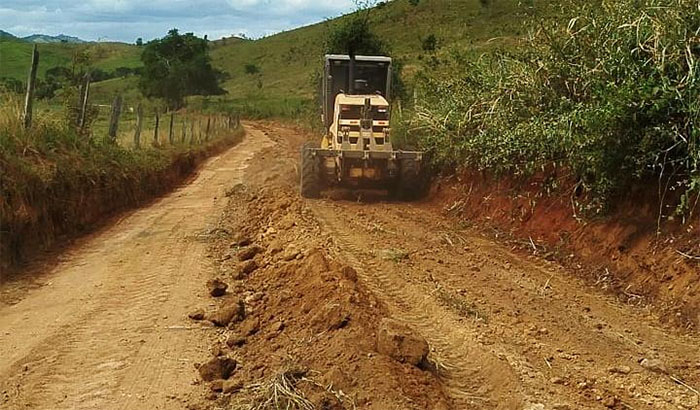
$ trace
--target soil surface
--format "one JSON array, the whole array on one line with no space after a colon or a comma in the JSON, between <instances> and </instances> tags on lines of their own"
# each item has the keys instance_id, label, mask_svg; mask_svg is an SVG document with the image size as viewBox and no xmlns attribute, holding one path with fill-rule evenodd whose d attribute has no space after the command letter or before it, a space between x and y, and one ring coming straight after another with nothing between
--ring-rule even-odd
<instances>
[{"instance_id":1,"label":"soil surface","mask_svg":"<svg viewBox=\"0 0 700 410\"><path fill-rule=\"evenodd\" d=\"M244 142L206 163L193 183L86 240L49 271L0 288L0 408L136 408L273 408L293 404L290 408L457 409L692 409L700 408L700 340L674 327L661 324L653 309L628 304L590 284L581 273L496 241L427 200L411 203L393 202L376 193L330 192L324 200L300 200L296 180L299 147L309 136L295 128L272 123L248 123Z\"/></svg>"}]
</instances>

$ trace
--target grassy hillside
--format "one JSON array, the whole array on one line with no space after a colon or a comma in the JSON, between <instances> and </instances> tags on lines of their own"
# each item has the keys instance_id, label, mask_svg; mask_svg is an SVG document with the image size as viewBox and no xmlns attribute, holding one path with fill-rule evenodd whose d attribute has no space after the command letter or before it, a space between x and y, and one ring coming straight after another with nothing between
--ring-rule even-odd
<instances>
[{"instance_id":1,"label":"grassy hillside","mask_svg":"<svg viewBox=\"0 0 700 410\"><path fill-rule=\"evenodd\" d=\"M141 66L140 55L140 50L137 46L120 43L95 43L83 44L53 43L51 44L38 44L38 50L40 54L39 76L43 77L47 70L59 66L70 67L75 53L82 51L87 51L93 67L112 72L116 67L126 67L133 68ZM26 81L31 59L31 54L34 44L13 39L0 38L0 78L5 77Z\"/></svg>"},{"instance_id":2,"label":"grassy hillside","mask_svg":"<svg viewBox=\"0 0 700 410\"><path fill-rule=\"evenodd\" d=\"M414 7L406 0L395 0L371 11L371 19L374 30L391 46L393 56L402 60L406 64L405 71L409 78L425 53L422 48L423 39L431 35L437 36L438 46L455 46L470 50L489 49L523 33L520 24L524 9L518 0L493 0L491 7L483 7L481 0L424 0ZM316 92L311 81L313 73L321 67L324 39L330 27L335 20L297 29L254 41L227 40L212 42L212 54L214 65L232 75L225 85L232 98L255 98L272 99L300 97L309 99L314 98ZM246 67L252 63L260 70L259 74L246 74Z\"/></svg>"},{"instance_id":3,"label":"grassy hillside","mask_svg":"<svg viewBox=\"0 0 700 410\"><path fill-rule=\"evenodd\" d=\"M229 92L226 96L212 98L205 102L202 98L192 97L189 102L196 108L206 108L214 104L217 108L228 107L259 117L280 116L291 118L310 115L315 108L316 92L312 79L321 66L324 40L330 26L339 20L332 20L252 41L236 38L215 41L211 43L211 53L214 66L230 75L223 87ZM423 39L431 35L436 37L438 47L456 47L473 51L491 49L522 34L520 24L524 9L518 0L492 0L490 7L484 7L481 0L423 0L415 7L406 0L395 0L371 11L370 16L374 30L390 45L392 56L405 63L404 74L410 80L420 65L422 59L429 55L422 47ZM74 53L81 50L88 50L93 67L111 71L118 67L137 67L141 65L139 48L131 45L112 43L93 43L84 45L68 44L43 44L38 46L41 54L40 76L54 66L70 66ZM32 44L9 40L0 42L0 77L10 77L25 81L30 60ZM136 78L113 78L93 85L93 95L97 103L108 104L116 93L122 93L126 100L141 99ZM248 74L245 67L253 65L259 72Z\"/></svg>"}]
</instances>

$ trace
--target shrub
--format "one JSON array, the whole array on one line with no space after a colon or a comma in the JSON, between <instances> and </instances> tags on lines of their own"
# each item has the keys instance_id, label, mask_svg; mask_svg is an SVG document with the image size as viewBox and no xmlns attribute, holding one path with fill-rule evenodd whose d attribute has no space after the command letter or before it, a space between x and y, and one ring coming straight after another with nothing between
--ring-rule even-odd
<instances>
[{"instance_id":1,"label":"shrub","mask_svg":"<svg viewBox=\"0 0 700 410\"><path fill-rule=\"evenodd\" d=\"M250 75L254 75L259 73L260 71L259 67L256 64L250 63L244 66L245 73Z\"/></svg>"},{"instance_id":2,"label":"shrub","mask_svg":"<svg viewBox=\"0 0 700 410\"><path fill-rule=\"evenodd\" d=\"M594 211L603 211L611 198L624 191L632 183L654 178L676 187L685 193L679 211L687 212L696 205L689 200L700 188L700 133L694 123L700 113L699 48L695 32L700 23L700 10L689 2L681 0L604 0L600 2L572 2L568 8L576 18L551 24L535 21L531 23L532 35L517 52L503 50L474 58L455 51L427 62L418 76L419 99L409 127L442 166L464 165L493 172L526 175L545 169L572 172L575 181L590 193Z\"/></svg>"},{"instance_id":3,"label":"shrub","mask_svg":"<svg viewBox=\"0 0 700 410\"><path fill-rule=\"evenodd\" d=\"M434 34L430 34L422 40L422 47L423 51L430 52L432 52L436 50L437 46L437 39L435 35Z\"/></svg>"}]
</instances>

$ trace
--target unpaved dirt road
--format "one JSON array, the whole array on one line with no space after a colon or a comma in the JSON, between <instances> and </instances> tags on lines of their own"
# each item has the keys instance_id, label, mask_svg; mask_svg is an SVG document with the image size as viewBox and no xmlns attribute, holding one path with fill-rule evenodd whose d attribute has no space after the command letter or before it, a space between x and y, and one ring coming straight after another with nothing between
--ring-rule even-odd
<instances>
[{"instance_id":1,"label":"unpaved dirt road","mask_svg":"<svg viewBox=\"0 0 700 410\"><path fill-rule=\"evenodd\" d=\"M128 215L113 226L93 236L68 254L49 272L33 280L44 285L27 293L16 303L0 307L0 408L87 409L135 409L184 408L183 404L168 398L195 389L191 383L194 378L193 360L208 344L201 330L182 327L189 305L202 290L199 280L210 267L205 257L206 245L200 238L209 234L226 202L225 190L241 180L246 163L269 142L261 133L252 130L242 143L205 163L196 177L187 185L147 207ZM5 285L3 299L7 299L18 284Z\"/></svg>"},{"instance_id":2,"label":"unpaved dirt road","mask_svg":"<svg viewBox=\"0 0 700 410\"><path fill-rule=\"evenodd\" d=\"M557 264L512 251L508 246L493 242L461 222L443 215L441 206L432 202L396 203L379 198L342 195L338 198L302 201L303 215L313 219L314 231L295 235L295 247L304 248L304 241L321 241L330 255L357 270L359 283L383 303L391 316L415 328L429 343L438 369L435 373L450 401L449 409L700 409L700 340L660 325L651 312L625 305L591 287ZM194 363L209 346L216 335L183 319L204 297L203 283L214 275L205 242L225 204L224 191L239 182L283 200L294 195L296 152L304 138L298 131L272 123L250 123L244 142L208 162L194 182L91 238L40 279L46 285L30 291L16 304L0 307L0 375L2 408L183 408L188 397L196 395ZM258 220L273 222L281 210L274 214L255 215Z\"/></svg>"}]
</instances>

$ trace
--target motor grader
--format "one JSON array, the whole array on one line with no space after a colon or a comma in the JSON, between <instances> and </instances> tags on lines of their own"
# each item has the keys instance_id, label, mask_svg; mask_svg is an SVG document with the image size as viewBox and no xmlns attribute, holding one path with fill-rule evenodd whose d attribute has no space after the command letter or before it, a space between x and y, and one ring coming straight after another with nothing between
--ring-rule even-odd
<instances>
[{"instance_id":1,"label":"motor grader","mask_svg":"<svg viewBox=\"0 0 700 410\"><path fill-rule=\"evenodd\" d=\"M340 187L363 189L386 189L392 196L409 200L418 194L423 160L423 152L408 150L394 150L391 139L390 117L391 107L391 58L382 56L372 56L326 55L322 92L322 121L326 131L320 143L308 142L301 149L301 196L316 199L325 188Z\"/></svg>"}]
</instances>

